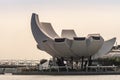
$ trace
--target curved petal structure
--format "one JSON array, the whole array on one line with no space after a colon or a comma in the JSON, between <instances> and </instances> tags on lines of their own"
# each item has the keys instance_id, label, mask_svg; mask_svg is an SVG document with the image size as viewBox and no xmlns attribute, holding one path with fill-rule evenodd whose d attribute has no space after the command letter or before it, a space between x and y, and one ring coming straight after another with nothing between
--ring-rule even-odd
<instances>
[{"instance_id":1,"label":"curved petal structure","mask_svg":"<svg viewBox=\"0 0 120 80\"><path fill-rule=\"evenodd\" d=\"M61 37L64 38L73 39L73 37L76 37L76 34L74 30L62 30L62 32Z\"/></svg>"},{"instance_id":2,"label":"curved petal structure","mask_svg":"<svg viewBox=\"0 0 120 80\"><path fill-rule=\"evenodd\" d=\"M43 43L44 48L45 46L45 51L51 55L51 56L56 57L60 57L61 56L54 48L54 44L52 43L55 43L51 40L49 40Z\"/></svg>"},{"instance_id":3,"label":"curved petal structure","mask_svg":"<svg viewBox=\"0 0 120 80\"><path fill-rule=\"evenodd\" d=\"M55 40L54 47L58 52L62 54L62 57L70 57L68 58L72 57L75 57L76 55L72 53L71 49L70 51L71 41L65 38L58 38L56 39Z\"/></svg>"},{"instance_id":4,"label":"curved petal structure","mask_svg":"<svg viewBox=\"0 0 120 80\"><path fill-rule=\"evenodd\" d=\"M104 42L104 39L98 34L92 35L94 34L90 35L89 36L87 40L87 44L88 48L87 46L88 50L88 54L92 56L93 55L97 52L98 52L99 48L100 49Z\"/></svg>"},{"instance_id":5,"label":"curved petal structure","mask_svg":"<svg viewBox=\"0 0 120 80\"><path fill-rule=\"evenodd\" d=\"M83 56L83 57L87 57L87 58L91 56L95 59L96 58L98 58L106 54L110 51L114 44L116 40L116 38L110 39L112 40L104 41L104 39L98 34L89 34L87 38L85 37L76 37L76 35L74 31L75 30L62 30L62 32L61 37L63 38L60 38L57 34L52 27L53 26L49 23L43 22L39 22L38 15L34 13L32 14L31 23L31 27L33 35L35 39L38 44L38 48L41 50L45 51L49 54L54 57L58 57L61 58L61 57L65 58L69 59L67 58L72 58L76 59Z\"/></svg>"},{"instance_id":6,"label":"curved petal structure","mask_svg":"<svg viewBox=\"0 0 120 80\"><path fill-rule=\"evenodd\" d=\"M87 50L86 38L84 37L74 37L74 40L72 42L71 49L76 55L81 56L90 56L86 53L88 53Z\"/></svg>"},{"instance_id":7,"label":"curved petal structure","mask_svg":"<svg viewBox=\"0 0 120 80\"><path fill-rule=\"evenodd\" d=\"M59 38L59 37L52 27L53 26L49 23L44 22L40 22L41 25L43 30L47 36L48 34L50 38L54 39L55 38Z\"/></svg>"},{"instance_id":8,"label":"curved petal structure","mask_svg":"<svg viewBox=\"0 0 120 80\"><path fill-rule=\"evenodd\" d=\"M45 30L47 27L44 28L43 26L39 23L38 15L37 14L34 14L34 13L32 14L32 18L31 18L31 29L32 29L32 33L33 33L33 35L37 43L37 42L40 50L42 50L48 52L51 56L58 56L55 52L57 52L57 51L55 51L53 49L50 48L51 45L53 44L48 44L47 41L51 41L53 37L53 36L50 36L48 33L50 32L47 32L47 30ZM52 28L50 30L53 31ZM44 30L45 30L45 31ZM48 48L49 47L49 48Z\"/></svg>"},{"instance_id":9,"label":"curved petal structure","mask_svg":"<svg viewBox=\"0 0 120 80\"><path fill-rule=\"evenodd\" d=\"M38 16L38 15L33 13L32 15L31 22L31 29L34 37L36 41L39 45L42 45L40 46L38 47L42 50L44 50L44 47L42 46L43 41L50 39L49 37L45 35L39 27L40 27Z\"/></svg>"},{"instance_id":10,"label":"curved petal structure","mask_svg":"<svg viewBox=\"0 0 120 80\"><path fill-rule=\"evenodd\" d=\"M116 38L111 39L109 40L104 42L102 46L96 54L92 56L94 59L99 58L107 54L112 48L116 40Z\"/></svg>"}]
</instances>

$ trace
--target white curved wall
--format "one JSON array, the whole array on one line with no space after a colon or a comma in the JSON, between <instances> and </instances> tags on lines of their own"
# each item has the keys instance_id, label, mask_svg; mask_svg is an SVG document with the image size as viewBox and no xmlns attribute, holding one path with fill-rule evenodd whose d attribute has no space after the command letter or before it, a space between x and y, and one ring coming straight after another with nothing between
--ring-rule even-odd
<instances>
[{"instance_id":1,"label":"white curved wall","mask_svg":"<svg viewBox=\"0 0 120 80\"><path fill-rule=\"evenodd\" d=\"M39 28L40 24L39 26L39 22L38 15L33 13L31 19L31 28L34 38L39 45L41 45L38 47L42 50L44 50L44 46L43 48L42 43L44 40L48 40L50 38L44 34Z\"/></svg>"},{"instance_id":2,"label":"white curved wall","mask_svg":"<svg viewBox=\"0 0 120 80\"><path fill-rule=\"evenodd\" d=\"M61 35L62 39L63 38L73 39L73 37L77 37L77 36L74 30L71 29L67 30L63 29Z\"/></svg>"},{"instance_id":3,"label":"white curved wall","mask_svg":"<svg viewBox=\"0 0 120 80\"><path fill-rule=\"evenodd\" d=\"M54 48L53 42L54 43L52 40L49 40L45 42L41 45L45 47L44 51L45 51L49 54L54 57L60 57L61 56Z\"/></svg>"},{"instance_id":4,"label":"white curved wall","mask_svg":"<svg viewBox=\"0 0 120 80\"><path fill-rule=\"evenodd\" d=\"M51 45L51 44L47 42L52 40L49 36L45 34L45 31L42 31L46 28L42 29L43 27L44 26L40 25L38 17L38 15L33 13L32 15L31 22L31 29L34 37L39 46L39 49L45 51L52 56L60 56L56 54L56 51L53 51L55 50L50 47ZM54 47L53 46L53 48L54 48Z\"/></svg>"},{"instance_id":5,"label":"white curved wall","mask_svg":"<svg viewBox=\"0 0 120 80\"><path fill-rule=\"evenodd\" d=\"M87 50L87 48L86 39L84 40L73 40L72 43L71 48L72 52L79 56L89 56ZM80 38L80 37L79 36L79 38Z\"/></svg>"},{"instance_id":6,"label":"white curved wall","mask_svg":"<svg viewBox=\"0 0 120 80\"><path fill-rule=\"evenodd\" d=\"M76 55L70 50L71 42L70 40L66 39L62 42L54 42L54 46L55 50L57 50L62 56L63 57L77 57L77 55Z\"/></svg>"},{"instance_id":7,"label":"white curved wall","mask_svg":"<svg viewBox=\"0 0 120 80\"><path fill-rule=\"evenodd\" d=\"M89 36L87 40L87 42L88 54L92 56L93 55L97 52L98 52L98 51L101 47L103 45L104 39L100 36L98 36L96 37L101 39L97 39L99 40L92 38L97 36Z\"/></svg>"},{"instance_id":8,"label":"white curved wall","mask_svg":"<svg viewBox=\"0 0 120 80\"><path fill-rule=\"evenodd\" d=\"M112 48L116 40L116 38L113 38L109 40L104 42L102 46L96 54L91 57L94 59L99 58L107 54Z\"/></svg>"},{"instance_id":9,"label":"white curved wall","mask_svg":"<svg viewBox=\"0 0 120 80\"><path fill-rule=\"evenodd\" d=\"M51 24L49 23L44 22L40 22L40 23L42 27L41 27L45 34L49 36L50 38L54 39L55 38L59 38L58 34L55 32Z\"/></svg>"}]
</instances>

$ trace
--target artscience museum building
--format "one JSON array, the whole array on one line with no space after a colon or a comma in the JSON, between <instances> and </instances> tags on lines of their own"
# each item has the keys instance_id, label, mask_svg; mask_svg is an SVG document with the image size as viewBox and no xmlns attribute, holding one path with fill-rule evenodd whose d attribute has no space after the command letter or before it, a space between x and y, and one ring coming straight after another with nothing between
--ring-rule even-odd
<instances>
[{"instance_id":1,"label":"artscience museum building","mask_svg":"<svg viewBox=\"0 0 120 80\"><path fill-rule=\"evenodd\" d=\"M31 25L32 33L37 43L37 45L38 49L39 49L46 52L54 58L59 59L58 61L64 61L64 60L68 61L73 60L71 61L76 61L82 59L96 59L101 57L109 53L111 50L116 40L116 38L113 38L109 40L105 41L103 37L99 34L89 34L85 37L80 37L76 35L75 31L71 29L65 30L63 29L61 33L61 36L58 36L56 32L54 30L51 24L52 23L44 22L40 22L37 14L35 13L33 13L31 19Z\"/></svg>"}]
</instances>

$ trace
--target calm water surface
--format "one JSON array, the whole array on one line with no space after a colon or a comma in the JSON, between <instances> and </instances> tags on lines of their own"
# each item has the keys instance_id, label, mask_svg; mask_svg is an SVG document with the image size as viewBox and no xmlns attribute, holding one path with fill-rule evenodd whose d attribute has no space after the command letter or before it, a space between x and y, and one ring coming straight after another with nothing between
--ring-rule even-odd
<instances>
[{"instance_id":1,"label":"calm water surface","mask_svg":"<svg viewBox=\"0 0 120 80\"><path fill-rule=\"evenodd\" d=\"M26 75L28 76L24 75L0 75L0 80L120 80L120 75L91 75L87 76L89 75L85 76L79 76L81 75L77 76L51 76L43 75L45 76L41 75Z\"/></svg>"}]
</instances>

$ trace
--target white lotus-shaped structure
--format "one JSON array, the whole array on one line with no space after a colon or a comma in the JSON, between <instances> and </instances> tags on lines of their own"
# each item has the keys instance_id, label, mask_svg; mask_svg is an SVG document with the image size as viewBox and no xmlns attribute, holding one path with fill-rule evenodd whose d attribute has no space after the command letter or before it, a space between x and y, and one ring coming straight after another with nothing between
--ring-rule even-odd
<instances>
[{"instance_id":1,"label":"white lotus-shaped structure","mask_svg":"<svg viewBox=\"0 0 120 80\"><path fill-rule=\"evenodd\" d=\"M73 57L72 58L76 59L80 57L85 57L87 58L91 56L93 58L97 58L101 57L109 52L113 46L116 40L116 38L113 38L107 41L104 41L104 40L100 34L90 34L86 37L78 37L74 31L75 30L62 30L62 32L61 37L57 35L57 34L52 27L53 26L49 23L43 22L39 22L38 15L34 13L32 14L31 23L31 27L33 35L38 45L37 46L40 50L44 51L51 55L52 57L56 57L60 58L60 57L69 59L69 58Z\"/></svg>"}]
</instances>

